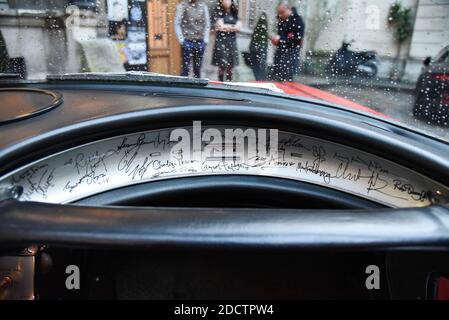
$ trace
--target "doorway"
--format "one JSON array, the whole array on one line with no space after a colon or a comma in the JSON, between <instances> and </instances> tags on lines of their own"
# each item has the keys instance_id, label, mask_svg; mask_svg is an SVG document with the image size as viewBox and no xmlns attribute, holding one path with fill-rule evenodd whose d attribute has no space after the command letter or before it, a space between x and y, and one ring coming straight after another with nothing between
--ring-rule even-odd
<instances>
[{"instance_id":1,"label":"doorway","mask_svg":"<svg viewBox=\"0 0 449 320\"><path fill-rule=\"evenodd\" d=\"M148 60L149 71L165 74L178 75L180 74L181 64L181 48L176 36L174 28L174 20L176 11L176 7L180 0L147 0L147 7L148 29L148 48L149 52L148 56L149 62Z\"/></svg>"}]
</instances>

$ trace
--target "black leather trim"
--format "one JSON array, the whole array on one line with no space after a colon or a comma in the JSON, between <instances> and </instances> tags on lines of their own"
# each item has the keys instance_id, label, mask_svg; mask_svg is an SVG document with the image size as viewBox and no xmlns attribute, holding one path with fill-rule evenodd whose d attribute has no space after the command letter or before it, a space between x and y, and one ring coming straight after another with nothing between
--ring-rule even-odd
<instances>
[{"instance_id":1,"label":"black leather trim","mask_svg":"<svg viewBox=\"0 0 449 320\"><path fill-rule=\"evenodd\" d=\"M0 203L0 244L4 246L36 243L85 247L108 247L115 248L126 247L183 246L206 247L222 246L243 247L347 248L353 249L442 248L449 248L449 208L436 206L408 209L334 210L249 209L165 208L148 208L88 207L14 201L8 200Z\"/></svg>"}]
</instances>

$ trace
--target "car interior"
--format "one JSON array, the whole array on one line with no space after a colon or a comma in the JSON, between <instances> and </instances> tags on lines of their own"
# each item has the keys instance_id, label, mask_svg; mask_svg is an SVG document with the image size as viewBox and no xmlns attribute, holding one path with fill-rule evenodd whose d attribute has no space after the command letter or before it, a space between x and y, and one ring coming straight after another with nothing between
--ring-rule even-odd
<instances>
[{"instance_id":1,"label":"car interior","mask_svg":"<svg viewBox=\"0 0 449 320\"><path fill-rule=\"evenodd\" d=\"M2 85L0 96L3 107L13 102L18 108L0 108L0 298L5 299L400 299L439 299L446 293L449 265L449 148L445 142L394 124L380 116L368 115L333 104L278 94L261 89L210 83L201 79L143 76L137 81L130 76L105 80L100 76L68 76L48 77L45 82ZM258 142L277 133L276 158L258 156L256 161L238 161L242 155L232 139L232 158L212 156L189 162L173 152L171 134L177 127L194 136L194 123L201 120L199 133L218 132L225 142L214 141L215 152L226 148L225 132L230 128L258 132ZM67 268L74 265L80 269L80 290L66 290ZM371 284L372 265L379 271L379 278ZM212 141L203 137L203 148ZM247 136L241 143L255 143Z\"/></svg>"},{"instance_id":2,"label":"car interior","mask_svg":"<svg viewBox=\"0 0 449 320\"><path fill-rule=\"evenodd\" d=\"M0 302L12 300L13 316L27 310L32 316L90 314L72 304L72 300L115 300L108 304L99 303L102 312L124 306L124 317L142 306L144 317L159 319L241 318L293 319L305 316L299 300L449 300L449 0L0 0ZM343 308L346 315L363 316L381 310L370 303L359 313L350 304L332 303L326 308L312 302L312 315ZM401 315L412 309L400 302ZM432 304L423 317L429 317L436 304ZM48 301L62 306L61 314Z\"/></svg>"}]
</instances>

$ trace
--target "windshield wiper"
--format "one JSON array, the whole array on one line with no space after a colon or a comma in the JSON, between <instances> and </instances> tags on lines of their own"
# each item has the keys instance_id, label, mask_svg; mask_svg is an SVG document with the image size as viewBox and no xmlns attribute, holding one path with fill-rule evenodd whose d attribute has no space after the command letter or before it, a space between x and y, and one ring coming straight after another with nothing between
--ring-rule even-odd
<instances>
[{"instance_id":1,"label":"windshield wiper","mask_svg":"<svg viewBox=\"0 0 449 320\"><path fill-rule=\"evenodd\" d=\"M200 86L205 86L209 83L209 79L197 78L192 78L177 76L160 74L158 73L134 71L130 71L122 73L75 73L59 74L47 75L47 81L86 81L127 82L150 83L175 84L184 84Z\"/></svg>"}]
</instances>

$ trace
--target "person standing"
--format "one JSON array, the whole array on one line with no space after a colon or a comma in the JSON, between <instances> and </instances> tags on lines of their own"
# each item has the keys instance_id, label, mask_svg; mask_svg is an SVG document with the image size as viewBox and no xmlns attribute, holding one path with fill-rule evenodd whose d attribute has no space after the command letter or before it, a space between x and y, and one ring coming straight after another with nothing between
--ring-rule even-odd
<instances>
[{"instance_id":1,"label":"person standing","mask_svg":"<svg viewBox=\"0 0 449 320\"><path fill-rule=\"evenodd\" d=\"M215 26L216 36L212 60L212 64L218 67L218 77L219 81L232 81L233 67L239 63L236 37L241 28L241 24L238 18L238 10L233 0L219 0L218 12L216 25Z\"/></svg>"},{"instance_id":2,"label":"person standing","mask_svg":"<svg viewBox=\"0 0 449 320\"><path fill-rule=\"evenodd\" d=\"M181 76L188 76L191 62L193 63L193 72L195 78L200 78L201 74L201 69L205 48L209 41L210 25L210 21L208 7L200 0L184 0L177 6L174 24L177 37L182 47L182 52L183 60Z\"/></svg>"},{"instance_id":3,"label":"person standing","mask_svg":"<svg viewBox=\"0 0 449 320\"><path fill-rule=\"evenodd\" d=\"M127 70L129 53L127 47L127 21L124 19L116 23L113 26L111 33L111 39L114 40L114 41L119 52L119 56L124 66L125 70Z\"/></svg>"},{"instance_id":4,"label":"person standing","mask_svg":"<svg viewBox=\"0 0 449 320\"><path fill-rule=\"evenodd\" d=\"M278 34L271 37L271 43L277 47L274 59L273 78L277 81L293 81L293 77L299 68L300 49L303 41L305 26L302 18L298 14L295 8L289 5L287 1L283 1L277 6L278 18Z\"/></svg>"}]
</instances>

